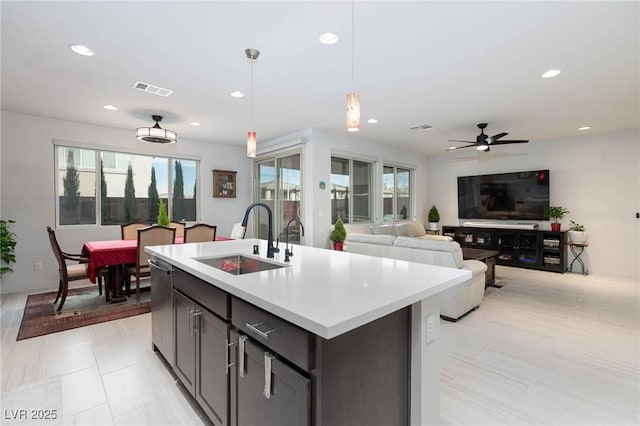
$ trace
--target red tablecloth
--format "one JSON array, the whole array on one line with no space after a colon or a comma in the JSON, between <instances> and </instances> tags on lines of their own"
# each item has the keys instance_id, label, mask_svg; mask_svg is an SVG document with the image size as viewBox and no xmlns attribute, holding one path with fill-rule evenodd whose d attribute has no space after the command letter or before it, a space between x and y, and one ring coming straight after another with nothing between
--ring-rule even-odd
<instances>
[{"instance_id":1,"label":"red tablecloth","mask_svg":"<svg viewBox=\"0 0 640 426\"><path fill-rule=\"evenodd\" d=\"M136 264L137 240L108 240L106 241L98 241L86 242L83 246L82 253L89 256L89 263L87 269L89 278L92 283L96 283L97 270L112 265ZM175 237L175 244L183 243L183 237ZM215 236L217 241L229 240L231 238Z\"/></svg>"}]
</instances>

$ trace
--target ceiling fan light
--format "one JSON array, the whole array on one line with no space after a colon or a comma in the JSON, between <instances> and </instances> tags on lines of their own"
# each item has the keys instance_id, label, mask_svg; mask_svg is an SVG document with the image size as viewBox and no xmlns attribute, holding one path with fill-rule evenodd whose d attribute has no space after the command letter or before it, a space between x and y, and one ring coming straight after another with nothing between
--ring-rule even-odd
<instances>
[{"instance_id":1,"label":"ceiling fan light","mask_svg":"<svg viewBox=\"0 0 640 426\"><path fill-rule=\"evenodd\" d=\"M356 132L360 130L360 98L358 93L354 92L347 93L347 131L352 132Z\"/></svg>"},{"instance_id":2,"label":"ceiling fan light","mask_svg":"<svg viewBox=\"0 0 640 426\"><path fill-rule=\"evenodd\" d=\"M483 145L479 145L475 148L480 151L485 151L489 149L489 146L484 144Z\"/></svg>"}]
</instances>

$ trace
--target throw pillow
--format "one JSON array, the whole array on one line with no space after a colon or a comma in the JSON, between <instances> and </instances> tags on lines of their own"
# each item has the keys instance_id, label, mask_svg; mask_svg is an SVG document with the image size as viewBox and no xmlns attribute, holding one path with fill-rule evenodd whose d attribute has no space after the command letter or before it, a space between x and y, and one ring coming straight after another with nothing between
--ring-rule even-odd
<instances>
[{"instance_id":1,"label":"throw pillow","mask_svg":"<svg viewBox=\"0 0 640 426\"><path fill-rule=\"evenodd\" d=\"M407 223L406 224L407 231L409 237L420 237L426 235L426 232L423 224L419 222L409 222Z\"/></svg>"},{"instance_id":2,"label":"throw pillow","mask_svg":"<svg viewBox=\"0 0 640 426\"><path fill-rule=\"evenodd\" d=\"M396 235L395 231L395 227L391 224L386 224L384 225L373 225L371 228L373 234L376 235L390 235L394 236Z\"/></svg>"}]
</instances>

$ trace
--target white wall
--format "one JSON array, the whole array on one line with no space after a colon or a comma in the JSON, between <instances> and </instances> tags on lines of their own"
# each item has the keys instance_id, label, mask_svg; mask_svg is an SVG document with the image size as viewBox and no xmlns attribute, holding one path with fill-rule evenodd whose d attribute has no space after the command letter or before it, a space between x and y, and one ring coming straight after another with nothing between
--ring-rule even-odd
<instances>
[{"instance_id":1,"label":"white wall","mask_svg":"<svg viewBox=\"0 0 640 426\"><path fill-rule=\"evenodd\" d=\"M16 263L11 266L15 271L3 275L0 291L4 293L34 289L57 288L57 265L48 241L46 226L55 226L54 165L53 139L83 143L146 154L200 156L200 221L218 225L218 235L229 235L234 221L240 220L251 199L251 161L247 159L244 147L239 147L192 141L179 137L178 144L165 146L140 142L133 135L134 129L126 130L76 123L2 111L1 123L0 218L17 220L12 229L17 234ZM120 239L119 226L92 226L60 227L56 232L63 250L70 252L80 252L84 241L112 239ZM237 198L213 198L213 169L237 170ZM43 271L34 271L34 262L43 262Z\"/></svg>"},{"instance_id":2,"label":"white wall","mask_svg":"<svg viewBox=\"0 0 640 426\"><path fill-rule=\"evenodd\" d=\"M585 250L590 272L613 274L640 278L640 220L635 218L636 212L640 211L640 138L637 130L601 135L587 135L575 138L500 147L486 153L471 150L428 157L428 187L430 204L436 204L442 217L439 225L458 225L457 202L457 177L492 173L544 169L550 169L550 204L565 206L571 213L564 218L562 229L567 230L570 219L585 225L589 234L589 247ZM541 229L549 229L549 222L541 222Z\"/></svg>"}]
</instances>

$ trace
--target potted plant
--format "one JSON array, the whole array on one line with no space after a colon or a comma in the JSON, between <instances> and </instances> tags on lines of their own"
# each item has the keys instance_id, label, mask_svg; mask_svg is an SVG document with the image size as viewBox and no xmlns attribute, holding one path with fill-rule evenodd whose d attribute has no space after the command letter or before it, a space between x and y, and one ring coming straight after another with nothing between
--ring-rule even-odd
<instances>
[{"instance_id":1,"label":"potted plant","mask_svg":"<svg viewBox=\"0 0 640 426\"><path fill-rule=\"evenodd\" d=\"M577 223L572 220L570 222L570 226L568 234L570 242L576 244L586 244L587 240L588 234L585 229L585 226Z\"/></svg>"},{"instance_id":2,"label":"potted plant","mask_svg":"<svg viewBox=\"0 0 640 426\"><path fill-rule=\"evenodd\" d=\"M434 231L438 229L438 223L440 219L439 213L435 205L433 205L429 211L428 215L429 229Z\"/></svg>"},{"instance_id":3,"label":"potted plant","mask_svg":"<svg viewBox=\"0 0 640 426\"><path fill-rule=\"evenodd\" d=\"M545 209L545 216L551 220L551 230L555 232L560 231L560 225L561 227L560 221L564 216L566 214L571 213L567 209L561 206L551 206Z\"/></svg>"},{"instance_id":4,"label":"potted plant","mask_svg":"<svg viewBox=\"0 0 640 426\"><path fill-rule=\"evenodd\" d=\"M159 208L157 222L158 225L169 226L170 222L164 200L160 200L159 203Z\"/></svg>"},{"instance_id":5,"label":"potted plant","mask_svg":"<svg viewBox=\"0 0 640 426\"><path fill-rule=\"evenodd\" d=\"M17 243L15 238L16 234L9 229L9 226L16 222L12 220L0 220L0 244L1 258L0 275L5 273L11 271L10 263L15 263L15 247Z\"/></svg>"},{"instance_id":6,"label":"potted plant","mask_svg":"<svg viewBox=\"0 0 640 426\"><path fill-rule=\"evenodd\" d=\"M330 234L329 238L333 243L333 249L335 250L342 251L343 249L344 240L346 239L346 230L342 220L339 216L335 223L334 228Z\"/></svg>"}]
</instances>

